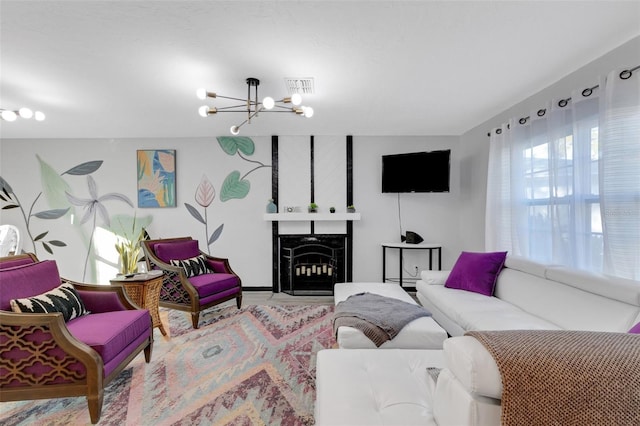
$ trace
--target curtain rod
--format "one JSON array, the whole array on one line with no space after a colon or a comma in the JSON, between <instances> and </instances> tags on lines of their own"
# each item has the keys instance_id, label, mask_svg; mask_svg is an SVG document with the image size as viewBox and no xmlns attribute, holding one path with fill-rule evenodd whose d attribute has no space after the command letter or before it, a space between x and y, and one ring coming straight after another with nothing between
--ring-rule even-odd
<instances>
[{"instance_id":1,"label":"curtain rod","mask_svg":"<svg viewBox=\"0 0 640 426\"><path fill-rule=\"evenodd\" d=\"M640 65L633 68L621 71L619 75L621 79L625 80L629 79L632 75L634 71L640 69ZM595 86L585 89L581 92L583 97L587 97L591 95L595 89L599 88L599 85L595 85ZM558 101L558 106L562 108L568 105L569 101L571 101L571 97L566 98ZM526 117L522 117L517 121L521 124L525 124L530 118L530 115ZM546 114L546 109L544 108L537 111L537 114L540 118ZM496 129L496 134L502 134L502 129L501 128ZM489 138L492 132L488 132L487 135ZM506 128L511 128L508 124Z\"/></svg>"}]
</instances>

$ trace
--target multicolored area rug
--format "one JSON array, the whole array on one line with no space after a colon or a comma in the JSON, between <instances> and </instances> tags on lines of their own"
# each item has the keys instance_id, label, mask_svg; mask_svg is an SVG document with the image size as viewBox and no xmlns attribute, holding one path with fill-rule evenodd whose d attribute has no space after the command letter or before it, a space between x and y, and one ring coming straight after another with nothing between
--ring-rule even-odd
<instances>
[{"instance_id":1,"label":"multicolored area rug","mask_svg":"<svg viewBox=\"0 0 640 426\"><path fill-rule=\"evenodd\" d=\"M332 324L333 305L289 306L247 306L239 310L234 306L207 310L201 316L199 330L192 329L189 315L178 311L168 311L171 339L165 339L156 334L151 364L146 364L141 353L106 390L100 425L310 425L314 423L313 412L315 397L315 369L316 353L321 349L335 347ZM0 425L78 425L91 424L85 397L0 403Z\"/></svg>"}]
</instances>

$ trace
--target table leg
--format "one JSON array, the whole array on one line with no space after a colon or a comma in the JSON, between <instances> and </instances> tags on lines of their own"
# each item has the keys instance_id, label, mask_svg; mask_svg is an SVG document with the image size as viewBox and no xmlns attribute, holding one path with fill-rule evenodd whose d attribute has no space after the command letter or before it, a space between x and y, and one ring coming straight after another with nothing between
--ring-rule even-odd
<instances>
[{"instance_id":1,"label":"table leg","mask_svg":"<svg viewBox=\"0 0 640 426\"><path fill-rule=\"evenodd\" d=\"M401 247L399 250L399 284L401 288L403 285L403 267L402 269L403 263L403 250Z\"/></svg>"},{"instance_id":2,"label":"table leg","mask_svg":"<svg viewBox=\"0 0 640 426\"><path fill-rule=\"evenodd\" d=\"M383 283L386 282L386 248L384 245L382 248L382 264L383 262L382 269L382 281Z\"/></svg>"}]
</instances>

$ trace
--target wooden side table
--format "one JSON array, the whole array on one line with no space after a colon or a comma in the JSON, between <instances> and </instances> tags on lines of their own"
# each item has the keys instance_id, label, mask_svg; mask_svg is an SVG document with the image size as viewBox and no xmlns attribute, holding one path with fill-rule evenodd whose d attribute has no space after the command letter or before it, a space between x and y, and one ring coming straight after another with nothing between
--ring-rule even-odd
<instances>
[{"instance_id":1,"label":"wooden side table","mask_svg":"<svg viewBox=\"0 0 640 426\"><path fill-rule=\"evenodd\" d=\"M163 273L160 271L152 271L147 273L139 273L129 277L120 275L109 281L113 284L121 285L124 287L127 294L137 305L145 309L149 310L152 318L153 327L159 328L164 337L167 333L159 315L159 300L163 279Z\"/></svg>"}]
</instances>

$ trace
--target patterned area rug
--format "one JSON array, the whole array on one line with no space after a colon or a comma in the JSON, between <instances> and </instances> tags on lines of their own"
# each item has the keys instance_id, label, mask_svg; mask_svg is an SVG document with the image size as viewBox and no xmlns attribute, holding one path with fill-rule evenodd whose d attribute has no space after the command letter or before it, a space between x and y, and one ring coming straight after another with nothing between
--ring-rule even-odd
<instances>
[{"instance_id":1,"label":"patterned area rug","mask_svg":"<svg viewBox=\"0 0 640 426\"><path fill-rule=\"evenodd\" d=\"M199 330L192 330L189 314L177 311L168 311L171 339L166 339L156 332L151 364L145 364L142 353L106 388L100 425L312 425L315 396L315 368L316 354L320 349L336 347L331 325L333 305L281 306L247 306L239 310L234 306L207 310L201 316ZM0 425L76 425L91 424L85 397L0 403Z\"/></svg>"}]
</instances>

